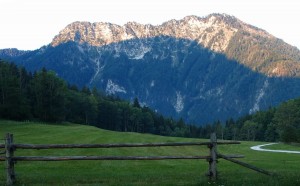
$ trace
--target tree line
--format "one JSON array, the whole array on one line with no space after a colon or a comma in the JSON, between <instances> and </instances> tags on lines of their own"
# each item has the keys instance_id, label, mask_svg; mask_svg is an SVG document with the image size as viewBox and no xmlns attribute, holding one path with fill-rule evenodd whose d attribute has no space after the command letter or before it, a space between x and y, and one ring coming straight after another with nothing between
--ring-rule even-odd
<instances>
[{"instance_id":1,"label":"tree line","mask_svg":"<svg viewBox=\"0 0 300 186\"><path fill-rule=\"evenodd\" d=\"M297 142L295 143L300 143L300 98L292 99L283 103L276 107L267 109L266 111L259 111L251 115L248 115L241 117L235 121L231 119L227 120L223 126L216 130L219 136L223 136L221 135L224 134L224 139L233 140L261 141L280 141L288 143Z\"/></svg>"},{"instance_id":2,"label":"tree line","mask_svg":"<svg viewBox=\"0 0 300 186\"><path fill-rule=\"evenodd\" d=\"M112 95L106 95L95 88L91 90L87 87L79 88L74 85L69 85L63 80L57 77L54 72L43 69L41 71L32 73L26 71L23 67L18 67L14 64L0 60L0 118L4 119L21 120L31 120L47 122L70 122L90 125L109 130L133 132L148 133L169 136L191 137L198 138L209 138L210 132L216 132L219 139L230 140L269 141L300 142L300 99L296 99L285 102L275 108L271 108L266 111L260 111L254 114L241 117L235 120L231 118L224 122L218 121L202 126L198 126L194 124L186 124L183 119L176 120L171 118L167 118L145 106L141 106L137 98L131 103Z\"/></svg>"},{"instance_id":3,"label":"tree line","mask_svg":"<svg viewBox=\"0 0 300 186\"><path fill-rule=\"evenodd\" d=\"M35 73L27 72L23 67L18 67L14 64L0 60L0 118L4 119L19 120L29 120L47 122L71 122L95 126L100 128L118 131L149 133L170 136L190 136L190 126L185 123L182 119L176 120L171 118L167 118L145 106L141 106L137 98L131 103L112 95L106 95L95 88L91 90L87 87L79 88L74 85L69 85L63 80L58 77L55 72L44 69Z\"/></svg>"}]
</instances>

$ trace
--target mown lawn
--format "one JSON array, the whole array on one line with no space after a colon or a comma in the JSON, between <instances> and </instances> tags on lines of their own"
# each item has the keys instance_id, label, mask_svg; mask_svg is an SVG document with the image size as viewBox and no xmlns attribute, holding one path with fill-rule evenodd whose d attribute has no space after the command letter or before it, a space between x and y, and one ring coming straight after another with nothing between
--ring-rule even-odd
<instances>
[{"instance_id":1,"label":"mown lawn","mask_svg":"<svg viewBox=\"0 0 300 186\"><path fill-rule=\"evenodd\" d=\"M263 142L243 142L239 145L230 145L218 146L218 151L223 154L242 154L247 156L241 160L272 172L277 173L277 177L270 177L245 168L222 159L218 162L219 180L215 183L211 183L205 175L208 169L208 163L204 160L170 160L148 161L75 161L53 162L19 162L15 165L15 169L17 180L17 185L26 185L24 186L41 185L49 186L56 185L82 185L86 186L91 185L171 185L263 185L300 185L300 156L296 154L290 154L263 152L254 151L249 148L254 145L263 144ZM208 139L191 139L185 138L165 137L147 134L116 132L99 129L94 127L74 124L46 124L26 122L0 121L0 135L4 137L5 133L9 132L14 134L15 143L46 144L63 144L70 143L74 144L93 143L141 143L164 142L177 142L208 141ZM198 147L193 146L191 147L167 147L145 148L125 148L103 149L70 149L48 150L17 150L15 155L30 155L34 156L41 155L51 155L55 156L70 155L98 155L125 156L136 155L140 156L169 155L208 155L208 148L204 146ZM6 178L5 171L4 162L0 162L0 185L5 185Z\"/></svg>"}]
</instances>

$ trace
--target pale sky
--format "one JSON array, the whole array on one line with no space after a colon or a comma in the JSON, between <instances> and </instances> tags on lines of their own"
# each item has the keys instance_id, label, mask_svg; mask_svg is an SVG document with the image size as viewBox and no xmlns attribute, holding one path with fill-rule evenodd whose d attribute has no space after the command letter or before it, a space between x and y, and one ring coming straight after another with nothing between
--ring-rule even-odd
<instances>
[{"instance_id":1,"label":"pale sky","mask_svg":"<svg viewBox=\"0 0 300 186\"><path fill-rule=\"evenodd\" d=\"M92 0L0 0L0 49L7 48L16 48L24 50L33 50L49 44L55 36L65 27L69 24L75 21L106 22L122 25L130 21L134 21L140 23L158 25L171 19L181 19L186 16L191 15L202 17L206 16L212 13L225 13L236 17L245 22L265 30L271 34L300 49L300 0L191 0Z\"/></svg>"}]
</instances>

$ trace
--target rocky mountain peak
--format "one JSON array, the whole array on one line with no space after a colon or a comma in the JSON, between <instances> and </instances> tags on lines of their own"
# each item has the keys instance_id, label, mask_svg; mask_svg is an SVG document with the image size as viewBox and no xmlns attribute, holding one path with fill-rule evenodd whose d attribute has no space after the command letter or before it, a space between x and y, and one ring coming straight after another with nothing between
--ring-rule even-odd
<instances>
[{"instance_id":1,"label":"rocky mountain peak","mask_svg":"<svg viewBox=\"0 0 300 186\"><path fill-rule=\"evenodd\" d=\"M70 41L74 41L78 43L86 43L92 46L102 46L132 39L141 39L152 38L160 36L168 36L173 38L189 40L197 42L202 47L207 48L215 52L222 53L226 55L229 59L233 59L255 71L260 72L268 76L300 76L300 51L281 40L276 38L265 31L254 26L247 24L233 16L225 14L211 14L205 17L200 17L193 15L187 16L180 20L173 19L156 26L149 24L146 25L135 22L129 22L122 26L110 23L96 22L98 23L80 22L75 22L70 24L59 33L53 40L51 45L54 46Z\"/></svg>"},{"instance_id":2,"label":"rocky mountain peak","mask_svg":"<svg viewBox=\"0 0 300 186\"><path fill-rule=\"evenodd\" d=\"M232 16L224 14L212 14L204 18L201 18L193 15L187 16L180 20L171 20L157 26L149 25L151 24L145 25L134 22L129 22L122 26L109 23L103 23L75 22L70 24L57 35L53 40L51 44L53 47L68 41L77 41L80 43L87 43L93 46L101 46L116 42L122 41L135 38L143 38L154 37L162 35L178 38L194 40L205 47L217 52L224 52L226 49L231 39L237 31L243 29L248 32L252 33L261 34L269 37L268 34L251 26L246 24Z\"/></svg>"}]
</instances>

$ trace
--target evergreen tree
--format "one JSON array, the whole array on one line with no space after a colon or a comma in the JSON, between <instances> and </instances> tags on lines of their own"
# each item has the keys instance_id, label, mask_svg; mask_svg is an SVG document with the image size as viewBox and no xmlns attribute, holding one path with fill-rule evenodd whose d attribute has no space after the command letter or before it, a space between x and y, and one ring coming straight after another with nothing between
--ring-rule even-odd
<instances>
[{"instance_id":1,"label":"evergreen tree","mask_svg":"<svg viewBox=\"0 0 300 186\"><path fill-rule=\"evenodd\" d=\"M291 100L287 102L280 105L277 110L274 116L274 120L277 125L281 140L285 142L300 142L300 99L296 99L298 100Z\"/></svg>"},{"instance_id":2,"label":"evergreen tree","mask_svg":"<svg viewBox=\"0 0 300 186\"><path fill-rule=\"evenodd\" d=\"M14 64L10 64L2 61L0 63L0 117L10 119L18 119L16 120L25 119L29 117L29 115L30 109L27 101L25 95L22 95L22 88L21 80L18 68Z\"/></svg>"},{"instance_id":3,"label":"evergreen tree","mask_svg":"<svg viewBox=\"0 0 300 186\"><path fill-rule=\"evenodd\" d=\"M140 108L141 108L140 104L138 100L139 99L135 97L134 99L133 106L133 107Z\"/></svg>"},{"instance_id":4,"label":"evergreen tree","mask_svg":"<svg viewBox=\"0 0 300 186\"><path fill-rule=\"evenodd\" d=\"M31 86L34 98L33 104L34 112L35 116L39 118L44 121L60 121L64 120L65 116L65 98L66 86L63 80L59 79L54 72L47 72L45 68L40 72L36 73L33 79Z\"/></svg>"}]
</instances>

